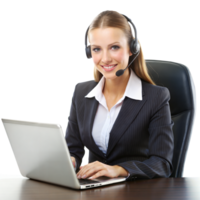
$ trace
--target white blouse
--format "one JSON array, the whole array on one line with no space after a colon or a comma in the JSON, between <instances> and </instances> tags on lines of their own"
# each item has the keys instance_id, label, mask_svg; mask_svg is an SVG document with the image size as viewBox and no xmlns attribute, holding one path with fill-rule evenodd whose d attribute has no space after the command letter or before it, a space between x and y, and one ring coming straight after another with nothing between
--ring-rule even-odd
<instances>
[{"instance_id":1,"label":"white blouse","mask_svg":"<svg viewBox=\"0 0 200 200\"><path fill-rule=\"evenodd\" d=\"M108 146L110 134L110 132L117 117L122 105L124 99L127 97L132 98L130 99L142 100L142 83L140 78L136 75L132 69L131 68L131 73L129 79L125 92L123 96L110 110L111 111L108 110L105 98L102 92L103 87L105 82L105 78L103 76L97 85L84 97L89 98L95 97L96 99L99 103L95 117L92 131L92 135L95 142L99 149L105 154L106 154Z\"/></svg>"}]
</instances>

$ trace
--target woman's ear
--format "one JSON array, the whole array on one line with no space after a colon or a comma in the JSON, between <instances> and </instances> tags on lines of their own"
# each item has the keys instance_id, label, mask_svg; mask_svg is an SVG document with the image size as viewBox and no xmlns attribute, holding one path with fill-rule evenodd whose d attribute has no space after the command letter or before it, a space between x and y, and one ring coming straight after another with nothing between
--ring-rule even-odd
<instances>
[{"instance_id":1,"label":"woman's ear","mask_svg":"<svg viewBox=\"0 0 200 200\"><path fill-rule=\"evenodd\" d=\"M130 49L130 45L128 49L129 53L129 56L132 56L133 55Z\"/></svg>"}]
</instances>

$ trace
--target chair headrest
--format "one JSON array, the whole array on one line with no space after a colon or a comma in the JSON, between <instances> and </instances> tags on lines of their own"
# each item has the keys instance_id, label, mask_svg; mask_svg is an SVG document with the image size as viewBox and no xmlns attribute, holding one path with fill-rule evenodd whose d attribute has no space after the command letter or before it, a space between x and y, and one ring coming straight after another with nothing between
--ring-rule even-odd
<instances>
[{"instance_id":1,"label":"chair headrest","mask_svg":"<svg viewBox=\"0 0 200 200\"><path fill-rule=\"evenodd\" d=\"M170 92L171 98L169 102L171 111L171 115L175 115L181 112L188 110L194 110L195 104L195 87L190 73L187 67L181 64L172 62L155 60L146 60L146 63L149 74L152 79L155 83L156 85L163 86L168 88Z\"/></svg>"}]
</instances>

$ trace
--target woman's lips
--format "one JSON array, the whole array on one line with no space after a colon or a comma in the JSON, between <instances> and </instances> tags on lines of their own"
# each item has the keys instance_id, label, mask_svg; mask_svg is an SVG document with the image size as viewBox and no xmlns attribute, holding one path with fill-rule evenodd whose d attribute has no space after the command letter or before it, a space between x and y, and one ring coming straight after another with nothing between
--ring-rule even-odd
<instances>
[{"instance_id":1,"label":"woman's lips","mask_svg":"<svg viewBox=\"0 0 200 200\"><path fill-rule=\"evenodd\" d=\"M117 65L116 63L116 65L108 67L101 65L102 68L107 72L114 70Z\"/></svg>"}]
</instances>

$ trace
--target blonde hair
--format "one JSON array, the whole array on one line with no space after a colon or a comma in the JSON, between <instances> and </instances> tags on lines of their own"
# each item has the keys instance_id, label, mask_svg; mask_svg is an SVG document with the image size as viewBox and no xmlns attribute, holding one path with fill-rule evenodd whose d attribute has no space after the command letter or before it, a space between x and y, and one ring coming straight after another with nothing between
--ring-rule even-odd
<instances>
[{"instance_id":1,"label":"blonde hair","mask_svg":"<svg viewBox=\"0 0 200 200\"><path fill-rule=\"evenodd\" d=\"M126 18L118 12L114 11L107 10L100 13L92 22L89 28L88 33L89 35L89 32L95 29L100 28L112 27L121 29L124 33L127 39L129 45L133 38L134 38L132 34L131 28ZM130 67L135 73L138 77L147 82L151 84L156 85L151 78L148 73L148 70L144 58L141 46L140 44L140 53L130 66ZM99 82L103 75L94 67L94 78L96 82ZM129 61L128 64L134 59L134 55L133 55L129 57ZM139 44L141 43L138 40Z\"/></svg>"}]
</instances>

